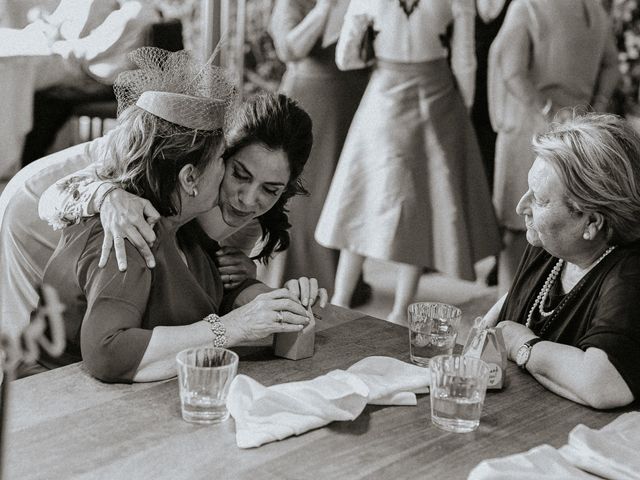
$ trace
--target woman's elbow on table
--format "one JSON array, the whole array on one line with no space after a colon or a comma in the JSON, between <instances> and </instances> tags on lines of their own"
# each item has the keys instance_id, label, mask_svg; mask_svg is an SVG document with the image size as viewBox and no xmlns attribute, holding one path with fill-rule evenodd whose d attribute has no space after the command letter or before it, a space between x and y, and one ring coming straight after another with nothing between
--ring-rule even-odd
<instances>
[{"instance_id":1,"label":"woman's elbow on table","mask_svg":"<svg viewBox=\"0 0 640 480\"><path fill-rule=\"evenodd\" d=\"M586 404L593 408L601 410L616 408L628 405L634 401L634 396L627 384L618 371L610 361L606 353L600 349L594 348L588 348L585 352L585 369L587 373L582 397Z\"/></svg>"},{"instance_id":2,"label":"woman's elbow on table","mask_svg":"<svg viewBox=\"0 0 640 480\"><path fill-rule=\"evenodd\" d=\"M84 365L92 376L103 382L110 383L132 383L132 377L124 375L129 370L121 365L120 366L118 361L108 357L96 354L92 354L83 358Z\"/></svg>"},{"instance_id":3,"label":"woman's elbow on table","mask_svg":"<svg viewBox=\"0 0 640 480\"><path fill-rule=\"evenodd\" d=\"M607 387L606 382L599 388L591 391L586 395L585 402L587 405L595 409L604 410L622 407L629 405L634 401L634 397L627 388L627 392L616 390L611 390Z\"/></svg>"},{"instance_id":4,"label":"woman's elbow on table","mask_svg":"<svg viewBox=\"0 0 640 480\"><path fill-rule=\"evenodd\" d=\"M133 383L133 374L135 373L137 365L133 365L132 361L133 357L132 353L123 351L123 349L106 340L96 344L88 346L82 345L82 356L85 367L91 375L100 380L107 383Z\"/></svg>"}]
</instances>

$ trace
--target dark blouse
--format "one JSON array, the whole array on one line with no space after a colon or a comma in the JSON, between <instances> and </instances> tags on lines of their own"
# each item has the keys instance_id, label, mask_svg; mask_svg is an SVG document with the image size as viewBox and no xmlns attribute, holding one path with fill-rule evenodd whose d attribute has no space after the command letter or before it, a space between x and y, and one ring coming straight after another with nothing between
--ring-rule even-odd
<instances>
[{"instance_id":1,"label":"dark blouse","mask_svg":"<svg viewBox=\"0 0 640 480\"><path fill-rule=\"evenodd\" d=\"M640 398L640 241L631 245L617 248L585 275L583 284L575 294L567 293L568 299L557 315L542 318L536 308L532 318L532 330L544 339L584 349L595 347L605 351L610 361L625 380L636 400ZM528 246L519 267L514 281L499 316L499 321L511 320L525 325L530 310L549 273L558 260L540 248ZM561 303L564 297L559 290L560 282L558 278L550 295L550 302L545 305L545 312Z\"/></svg>"},{"instance_id":2,"label":"dark blouse","mask_svg":"<svg viewBox=\"0 0 640 480\"><path fill-rule=\"evenodd\" d=\"M143 257L129 241L125 242L128 267L126 272L119 272L113 251L104 269L98 267L104 231L97 216L65 229L59 244L45 270L43 282L56 288L65 309L63 314L67 344L64 354L57 358L43 357L40 362L50 368L83 360L89 371L96 377L109 382L131 382L147 347L154 327L188 325L201 320L210 313L228 310L237 294L253 282L246 282L223 297L223 287L215 262L201 240L203 233L194 222L182 227L175 235L167 229L163 219L156 226L157 240L152 249L157 264L154 269L147 268ZM183 262L176 245L176 239L187 260L188 266Z\"/></svg>"}]
</instances>

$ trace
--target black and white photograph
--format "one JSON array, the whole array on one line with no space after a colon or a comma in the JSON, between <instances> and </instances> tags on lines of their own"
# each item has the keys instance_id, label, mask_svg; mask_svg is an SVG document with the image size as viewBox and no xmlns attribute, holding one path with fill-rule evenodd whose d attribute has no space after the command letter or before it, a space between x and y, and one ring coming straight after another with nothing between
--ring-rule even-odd
<instances>
[{"instance_id":1,"label":"black and white photograph","mask_svg":"<svg viewBox=\"0 0 640 480\"><path fill-rule=\"evenodd\" d=\"M640 480L640 2L636 0L0 0L0 480L101 479L297 479Z\"/></svg>"}]
</instances>

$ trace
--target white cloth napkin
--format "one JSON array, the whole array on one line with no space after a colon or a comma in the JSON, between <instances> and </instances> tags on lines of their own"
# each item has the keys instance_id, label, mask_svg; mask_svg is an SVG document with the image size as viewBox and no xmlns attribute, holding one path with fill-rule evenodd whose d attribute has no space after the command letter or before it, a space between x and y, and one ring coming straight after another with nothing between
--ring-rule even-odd
<instances>
[{"instance_id":1,"label":"white cloth napkin","mask_svg":"<svg viewBox=\"0 0 640 480\"><path fill-rule=\"evenodd\" d=\"M615 480L640 480L640 412L632 412L621 415L612 422L599 430L592 429L580 424L570 432L568 444L557 450L548 445L536 447L526 452L505 457L486 460L477 465L470 473L469 480L481 480L490 479L495 480L516 478L521 479L586 479L601 478Z\"/></svg>"},{"instance_id":2,"label":"white cloth napkin","mask_svg":"<svg viewBox=\"0 0 640 480\"><path fill-rule=\"evenodd\" d=\"M612 422L599 430L595 430L582 425L577 426L570 432L568 444L560 449L560 453L578 468L607 479L634 480L640 479L640 412L630 412L620 416Z\"/></svg>"},{"instance_id":3,"label":"white cloth napkin","mask_svg":"<svg viewBox=\"0 0 640 480\"><path fill-rule=\"evenodd\" d=\"M251 448L321 427L335 420L353 420L362 412L367 403L391 405L416 405L415 393L427 392L430 381L429 370L388 357L373 356L363 359L346 370L334 370L324 375L308 381L292 382L266 387L245 375L238 375L231 384L226 406L236 422L236 441L239 448Z\"/></svg>"},{"instance_id":4,"label":"white cloth napkin","mask_svg":"<svg viewBox=\"0 0 640 480\"><path fill-rule=\"evenodd\" d=\"M556 449L549 445L541 445L526 452L499 458L481 461L469 474L468 480L511 480L516 478L520 480L554 480L593 479L597 478L580 470L567 461Z\"/></svg>"},{"instance_id":5,"label":"white cloth napkin","mask_svg":"<svg viewBox=\"0 0 640 480\"><path fill-rule=\"evenodd\" d=\"M355 374L366 384L369 389L368 399L367 403L378 405L417 405L416 394L429 393L430 377L429 369L421 367L388 357L372 356L359 361L348 368L347 372Z\"/></svg>"}]
</instances>

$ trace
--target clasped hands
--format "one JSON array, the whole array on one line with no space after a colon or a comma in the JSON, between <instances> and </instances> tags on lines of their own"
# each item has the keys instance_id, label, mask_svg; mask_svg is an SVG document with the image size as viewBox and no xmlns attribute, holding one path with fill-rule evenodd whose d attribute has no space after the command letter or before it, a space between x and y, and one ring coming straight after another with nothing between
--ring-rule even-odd
<instances>
[{"instance_id":1,"label":"clasped hands","mask_svg":"<svg viewBox=\"0 0 640 480\"><path fill-rule=\"evenodd\" d=\"M313 313L311 307L317 304L322 308L328 303L328 296L325 288L318 288L316 279L312 278L301 277L287 281L285 287L257 295L252 301L231 311L224 317L228 326L232 325L239 330L239 338L243 341L251 341L258 340L274 333L300 332L313 321Z\"/></svg>"}]
</instances>

